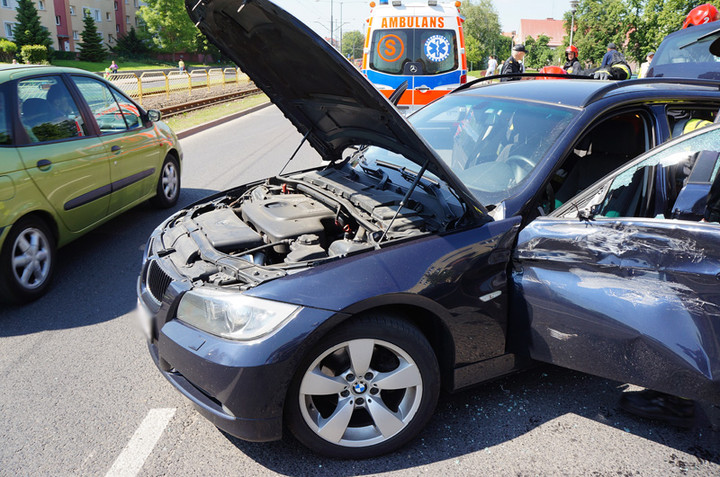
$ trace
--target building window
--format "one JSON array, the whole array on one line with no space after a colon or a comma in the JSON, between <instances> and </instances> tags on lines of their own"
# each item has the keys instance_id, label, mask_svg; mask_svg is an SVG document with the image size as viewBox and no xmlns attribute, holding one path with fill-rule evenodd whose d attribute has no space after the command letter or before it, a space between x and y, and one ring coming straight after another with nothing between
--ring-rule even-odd
<instances>
[{"instance_id":1,"label":"building window","mask_svg":"<svg viewBox=\"0 0 720 477\"><path fill-rule=\"evenodd\" d=\"M130 16L128 15L126 15L126 24L130 25L129 24L131 23L130 18Z\"/></svg>"},{"instance_id":2,"label":"building window","mask_svg":"<svg viewBox=\"0 0 720 477\"><path fill-rule=\"evenodd\" d=\"M38 3L38 10L45 10L45 5L43 0L39 0Z\"/></svg>"},{"instance_id":3,"label":"building window","mask_svg":"<svg viewBox=\"0 0 720 477\"><path fill-rule=\"evenodd\" d=\"M73 34L73 39L75 40L79 40L79 34L77 30L74 30L72 34Z\"/></svg>"},{"instance_id":4,"label":"building window","mask_svg":"<svg viewBox=\"0 0 720 477\"><path fill-rule=\"evenodd\" d=\"M118 3L116 0L114 3L114 10L117 11L118 9Z\"/></svg>"},{"instance_id":5,"label":"building window","mask_svg":"<svg viewBox=\"0 0 720 477\"><path fill-rule=\"evenodd\" d=\"M55 18L55 22L57 26L60 26L61 24L61 18L60 16L56 16Z\"/></svg>"},{"instance_id":6,"label":"building window","mask_svg":"<svg viewBox=\"0 0 720 477\"><path fill-rule=\"evenodd\" d=\"M108 43L112 43L114 41L113 36L112 34L108 34Z\"/></svg>"},{"instance_id":7,"label":"building window","mask_svg":"<svg viewBox=\"0 0 720 477\"><path fill-rule=\"evenodd\" d=\"M3 8L4 7L9 8L9 0L2 0L1 4Z\"/></svg>"},{"instance_id":8,"label":"building window","mask_svg":"<svg viewBox=\"0 0 720 477\"><path fill-rule=\"evenodd\" d=\"M14 37L13 32L13 28L15 24L10 22L5 22L4 25L5 37L11 41Z\"/></svg>"},{"instance_id":9,"label":"building window","mask_svg":"<svg viewBox=\"0 0 720 477\"><path fill-rule=\"evenodd\" d=\"M116 33L120 33L120 25L118 24L116 24Z\"/></svg>"},{"instance_id":10,"label":"building window","mask_svg":"<svg viewBox=\"0 0 720 477\"><path fill-rule=\"evenodd\" d=\"M87 14L91 16L96 22L101 22L101 13L100 9L91 9L87 7L83 7L83 15Z\"/></svg>"},{"instance_id":11,"label":"building window","mask_svg":"<svg viewBox=\"0 0 720 477\"><path fill-rule=\"evenodd\" d=\"M106 12L106 19L107 21L111 21L111 16L110 12Z\"/></svg>"},{"instance_id":12,"label":"building window","mask_svg":"<svg viewBox=\"0 0 720 477\"><path fill-rule=\"evenodd\" d=\"M69 11L71 16L75 16L76 15L75 11L75 7L71 5L69 7Z\"/></svg>"}]
</instances>

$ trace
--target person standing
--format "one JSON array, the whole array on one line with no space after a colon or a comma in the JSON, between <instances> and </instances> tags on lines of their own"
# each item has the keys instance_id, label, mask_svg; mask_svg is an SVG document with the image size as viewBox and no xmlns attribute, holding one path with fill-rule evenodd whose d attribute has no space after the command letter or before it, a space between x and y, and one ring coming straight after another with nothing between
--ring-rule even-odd
<instances>
[{"instance_id":1,"label":"person standing","mask_svg":"<svg viewBox=\"0 0 720 477\"><path fill-rule=\"evenodd\" d=\"M563 66L563 69L570 75L577 75L582 74L582 66L580 66L580 60L578 57L578 50L576 46L570 44L565 50L565 59L567 60Z\"/></svg>"},{"instance_id":2,"label":"person standing","mask_svg":"<svg viewBox=\"0 0 720 477\"><path fill-rule=\"evenodd\" d=\"M109 67L112 73L115 74L117 73L119 68L115 61L113 60L112 59L111 64Z\"/></svg>"},{"instance_id":3,"label":"person standing","mask_svg":"<svg viewBox=\"0 0 720 477\"><path fill-rule=\"evenodd\" d=\"M178 63L179 72L182 73L186 72L185 71L185 64L183 60L183 57L181 57Z\"/></svg>"},{"instance_id":4,"label":"person standing","mask_svg":"<svg viewBox=\"0 0 720 477\"><path fill-rule=\"evenodd\" d=\"M526 50L523 44L517 44L513 46L511 55L504 63L501 70L501 74L515 74L524 72L524 66L522 61L526 53ZM502 78L501 81L519 80L521 78Z\"/></svg>"},{"instance_id":5,"label":"person standing","mask_svg":"<svg viewBox=\"0 0 720 477\"><path fill-rule=\"evenodd\" d=\"M650 63L651 63L654 56L655 51L651 51L647 54L646 59L646 61L641 64L640 69L638 74L638 78L644 78L646 75L649 68Z\"/></svg>"},{"instance_id":6,"label":"person standing","mask_svg":"<svg viewBox=\"0 0 720 477\"><path fill-rule=\"evenodd\" d=\"M490 76L494 75L498 65L497 61L493 55L490 55L488 61L488 65L485 76Z\"/></svg>"}]
</instances>

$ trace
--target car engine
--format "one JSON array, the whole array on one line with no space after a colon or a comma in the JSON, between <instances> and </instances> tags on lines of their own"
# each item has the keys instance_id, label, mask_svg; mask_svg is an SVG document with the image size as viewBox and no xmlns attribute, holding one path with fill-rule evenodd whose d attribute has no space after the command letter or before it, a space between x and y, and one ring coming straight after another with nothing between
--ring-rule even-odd
<instances>
[{"instance_id":1,"label":"car engine","mask_svg":"<svg viewBox=\"0 0 720 477\"><path fill-rule=\"evenodd\" d=\"M157 254L169 257L182 274L192 279L220 284L243 282L250 284L284 275L321 261L335 259L360 252L380 248L380 244L445 229L457 213L445 200L439 185L428 182L417 188L401 207L402 202L414 177L395 173L392 180L383 169L365 170L347 166L267 179L261 183L239 188L215 199L180 212L167 223L161 235L162 244L154 244Z\"/></svg>"}]
</instances>

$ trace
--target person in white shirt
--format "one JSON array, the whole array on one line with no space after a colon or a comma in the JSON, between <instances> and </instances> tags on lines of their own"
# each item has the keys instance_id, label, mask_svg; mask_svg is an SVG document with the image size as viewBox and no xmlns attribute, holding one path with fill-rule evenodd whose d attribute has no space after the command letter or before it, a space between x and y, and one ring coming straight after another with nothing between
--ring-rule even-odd
<instances>
[{"instance_id":1,"label":"person in white shirt","mask_svg":"<svg viewBox=\"0 0 720 477\"><path fill-rule=\"evenodd\" d=\"M495 74L496 68L497 70L498 63L494 56L490 54L488 61L488 65L485 76L490 76L494 74Z\"/></svg>"}]
</instances>

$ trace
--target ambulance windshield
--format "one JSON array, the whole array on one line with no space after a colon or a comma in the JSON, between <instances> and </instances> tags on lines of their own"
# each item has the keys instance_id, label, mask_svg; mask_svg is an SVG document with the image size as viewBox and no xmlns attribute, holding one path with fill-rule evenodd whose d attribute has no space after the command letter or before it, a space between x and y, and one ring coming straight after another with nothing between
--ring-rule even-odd
<instances>
[{"instance_id":1,"label":"ambulance windshield","mask_svg":"<svg viewBox=\"0 0 720 477\"><path fill-rule=\"evenodd\" d=\"M402 75L434 75L456 70L458 66L458 57L456 35L453 30L430 29L385 29L373 31L370 56L370 69L384 73Z\"/></svg>"}]
</instances>

